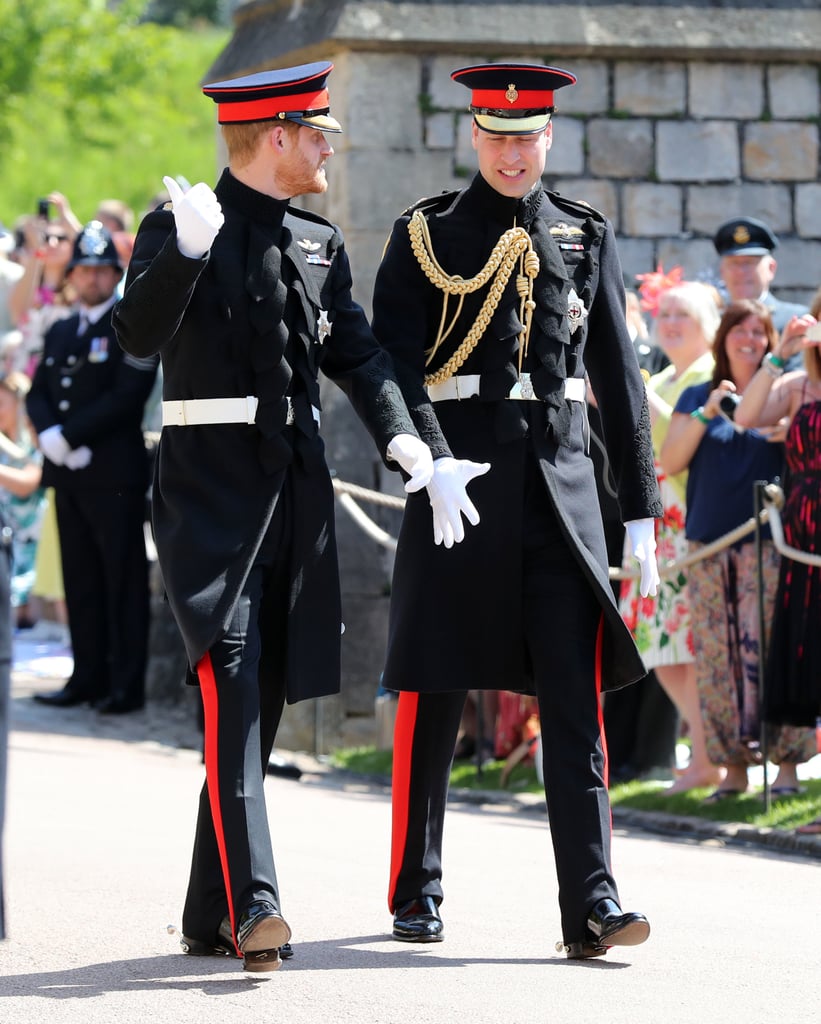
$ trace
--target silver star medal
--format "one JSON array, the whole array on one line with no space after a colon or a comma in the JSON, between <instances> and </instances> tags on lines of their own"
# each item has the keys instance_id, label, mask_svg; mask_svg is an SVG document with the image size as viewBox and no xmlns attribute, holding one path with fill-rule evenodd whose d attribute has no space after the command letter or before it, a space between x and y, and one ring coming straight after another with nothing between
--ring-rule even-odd
<instances>
[{"instance_id":1,"label":"silver star medal","mask_svg":"<svg viewBox=\"0 0 821 1024\"><path fill-rule=\"evenodd\" d=\"M574 333L583 323L589 312L573 288L571 288L568 298L568 302L567 315L570 326L571 333Z\"/></svg>"},{"instance_id":2,"label":"silver star medal","mask_svg":"<svg viewBox=\"0 0 821 1024\"><path fill-rule=\"evenodd\" d=\"M328 318L328 314L326 310L320 310L317 322L317 341L321 346L331 334L332 326Z\"/></svg>"}]
</instances>

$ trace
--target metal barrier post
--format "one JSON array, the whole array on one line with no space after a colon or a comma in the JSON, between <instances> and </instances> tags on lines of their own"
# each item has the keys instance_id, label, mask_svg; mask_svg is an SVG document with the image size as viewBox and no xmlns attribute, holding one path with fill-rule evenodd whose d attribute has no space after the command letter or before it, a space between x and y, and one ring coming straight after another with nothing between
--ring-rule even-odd
<instances>
[{"instance_id":1,"label":"metal barrier post","mask_svg":"<svg viewBox=\"0 0 821 1024\"><path fill-rule=\"evenodd\" d=\"M770 812L771 796L768 775L768 735L767 724L760 715L764 705L766 650L765 635L764 590L761 526L761 516L764 506L763 496L768 481L755 481L754 486L755 537L757 565L757 587L759 632L758 655L758 704L760 728L760 744L763 766L763 792L765 813Z\"/></svg>"}]
</instances>

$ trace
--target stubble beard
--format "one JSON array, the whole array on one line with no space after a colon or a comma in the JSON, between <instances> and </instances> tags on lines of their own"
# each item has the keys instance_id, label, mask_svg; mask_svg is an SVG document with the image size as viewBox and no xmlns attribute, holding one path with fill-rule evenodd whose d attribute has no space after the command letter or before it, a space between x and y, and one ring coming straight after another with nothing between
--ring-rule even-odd
<instances>
[{"instance_id":1,"label":"stubble beard","mask_svg":"<svg viewBox=\"0 0 821 1024\"><path fill-rule=\"evenodd\" d=\"M280 186L291 196L296 196L308 194L322 194L328 189L324 162L317 167L312 167L307 159L301 159L293 169L280 174Z\"/></svg>"}]
</instances>

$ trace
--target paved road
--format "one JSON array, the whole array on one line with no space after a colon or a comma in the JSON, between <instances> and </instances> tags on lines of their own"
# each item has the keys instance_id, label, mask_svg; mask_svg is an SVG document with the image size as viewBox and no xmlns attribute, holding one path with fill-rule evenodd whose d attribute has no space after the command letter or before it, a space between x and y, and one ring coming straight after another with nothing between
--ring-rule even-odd
<instances>
[{"instance_id":1,"label":"paved road","mask_svg":"<svg viewBox=\"0 0 821 1024\"><path fill-rule=\"evenodd\" d=\"M585 963L570 963L553 952L559 925L548 830L541 815L531 810L453 804L446 830L446 943L427 948L393 943L385 903L390 798L384 791L320 771L297 782L271 777L266 787L286 916L293 927L296 957L265 981L244 975L238 962L184 957L166 926L178 923L202 770L197 752L167 741L191 725L167 710L102 721L86 709L38 709L27 695L43 682L17 675L10 755L9 815L5 842L10 939L0 947L0 1020L20 1024L118 1024L164 1020L195 1024L276 1020L285 1024L544 1024L657 1024L717 1024L816 1019L821 958L816 923L821 881L818 861L783 853L616 829L614 860L625 906L646 911L654 927L648 944Z\"/></svg>"}]
</instances>

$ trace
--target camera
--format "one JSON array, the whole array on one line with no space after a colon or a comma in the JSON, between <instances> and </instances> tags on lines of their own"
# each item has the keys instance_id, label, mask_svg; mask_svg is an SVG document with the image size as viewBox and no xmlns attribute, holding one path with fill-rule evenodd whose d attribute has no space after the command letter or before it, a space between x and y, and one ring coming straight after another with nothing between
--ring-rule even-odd
<instances>
[{"instance_id":1,"label":"camera","mask_svg":"<svg viewBox=\"0 0 821 1024\"><path fill-rule=\"evenodd\" d=\"M39 198L37 205L37 216L44 219L49 219L50 201L45 198Z\"/></svg>"},{"instance_id":2,"label":"camera","mask_svg":"<svg viewBox=\"0 0 821 1024\"><path fill-rule=\"evenodd\" d=\"M731 421L734 419L736 408L741 400L739 395L732 393L728 393L723 396L719 403L719 407L723 416Z\"/></svg>"}]
</instances>

